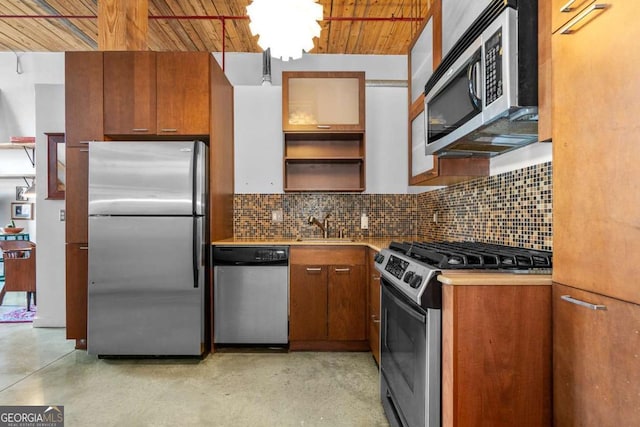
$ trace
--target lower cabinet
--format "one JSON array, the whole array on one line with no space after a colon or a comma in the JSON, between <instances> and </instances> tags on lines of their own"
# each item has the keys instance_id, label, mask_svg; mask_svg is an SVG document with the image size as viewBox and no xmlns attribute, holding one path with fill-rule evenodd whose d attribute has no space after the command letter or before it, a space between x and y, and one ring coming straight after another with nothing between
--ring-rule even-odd
<instances>
[{"instance_id":1,"label":"lower cabinet","mask_svg":"<svg viewBox=\"0 0 640 427\"><path fill-rule=\"evenodd\" d=\"M366 334L366 291L364 275L365 271L365 248L324 247L292 247L290 254L290 350L369 350Z\"/></svg>"},{"instance_id":2,"label":"lower cabinet","mask_svg":"<svg viewBox=\"0 0 640 427\"><path fill-rule=\"evenodd\" d=\"M66 329L67 339L76 339L76 348L86 348L87 328L87 297L88 275L88 245L85 243L66 243Z\"/></svg>"},{"instance_id":3,"label":"lower cabinet","mask_svg":"<svg viewBox=\"0 0 640 427\"><path fill-rule=\"evenodd\" d=\"M499 285L474 286L456 285L443 285L442 336L442 426L531 427L549 427L551 423L551 353L551 286Z\"/></svg>"},{"instance_id":4,"label":"lower cabinet","mask_svg":"<svg viewBox=\"0 0 640 427\"><path fill-rule=\"evenodd\" d=\"M553 347L554 425L559 427L578 426L639 426L640 420L640 305L630 303L559 284L553 284Z\"/></svg>"}]
</instances>

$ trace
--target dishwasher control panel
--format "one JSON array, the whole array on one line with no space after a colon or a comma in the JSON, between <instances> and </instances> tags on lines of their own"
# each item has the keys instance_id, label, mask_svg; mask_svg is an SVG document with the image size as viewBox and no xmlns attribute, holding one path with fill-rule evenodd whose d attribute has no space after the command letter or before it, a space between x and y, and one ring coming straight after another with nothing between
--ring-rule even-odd
<instances>
[{"instance_id":1,"label":"dishwasher control panel","mask_svg":"<svg viewBox=\"0 0 640 427\"><path fill-rule=\"evenodd\" d=\"M213 246L212 259L214 266L219 265L287 265L289 256L289 248L285 246Z\"/></svg>"}]
</instances>

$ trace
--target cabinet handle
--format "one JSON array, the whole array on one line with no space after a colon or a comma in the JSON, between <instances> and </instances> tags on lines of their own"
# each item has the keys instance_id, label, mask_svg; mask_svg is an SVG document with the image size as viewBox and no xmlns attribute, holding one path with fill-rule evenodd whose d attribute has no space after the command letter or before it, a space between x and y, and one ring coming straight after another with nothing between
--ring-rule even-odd
<instances>
[{"instance_id":1,"label":"cabinet handle","mask_svg":"<svg viewBox=\"0 0 640 427\"><path fill-rule=\"evenodd\" d=\"M591 13L596 10L601 10L606 8L608 4L594 4L587 8L579 14L577 15L563 27L560 30L560 34L572 34L571 28L581 21Z\"/></svg>"},{"instance_id":2,"label":"cabinet handle","mask_svg":"<svg viewBox=\"0 0 640 427\"><path fill-rule=\"evenodd\" d=\"M350 268L335 268L335 272L349 272L350 270Z\"/></svg>"},{"instance_id":3,"label":"cabinet handle","mask_svg":"<svg viewBox=\"0 0 640 427\"><path fill-rule=\"evenodd\" d=\"M378 319L376 315L371 315L372 322L375 323L380 323L380 319Z\"/></svg>"},{"instance_id":4,"label":"cabinet handle","mask_svg":"<svg viewBox=\"0 0 640 427\"><path fill-rule=\"evenodd\" d=\"M161 128L161 132L177 132L177 128L163 128L162 130Z\"/></svg>"},{"instance_id":5,"label":"cabinet handle","mask_svg":"<svg viewBox=\"0 0 640 427\"><path fill-rule=\"evenodd\" d=\"M606 310L606 306L604 305L593 304L573 298L569 295L562 295L561 299L570 303L585 307L594 310Z\"/></svg>"},{"instance_id":6,"label":"cabinet handle","mask_svg":"<svg viewBox=\"0 0 640 427\"><path fill-rule=\"evenodd\" d=\"M149 129L147 128L133 128L132 131L135 132L148 132Z\"/></svg>"},{"instance_id":7,"label":"cabinet handle","mask_svg":"<svg viewBox=\"0 0 640 427\"><path fill-rule=\"evenodd\" d=\"M317 125L317 128L320 129L331 129L331 126L329 125Z\"/></svg>"},{"instance_id":8,"label":"cabinet handle","mask_svg":"<svg viewBox=\"0 0 640 427\"><path fill-rule=\"evenodd\" d=\"M88 144L93 141L79 141L80 144Z\"/></svg>"},{"instance_id":9,"label":"cabinet handle","mask_svg":"<svg viewBox=\"0 0 640 427\"><path fill-rule=\"evenodd\" d=\"M89 149L79 149L80 152L89 152Z\"/></svg>"},{"instance_id":10,"label":"cabinet handle","mask_svg":"<svg viewBox=\"0 0 640 427\"><path fill-rule=\"evenodd\" d=\"M374 275L372 275L372 279L378 281L380 280L380 276Z\"/></svg>"},{"instance_id":11,"label":"cabinet handle","mask_svg":"<svg viewBox=\"0 0 640 427\"><path fill-rule=\"evenodd\" d=\"M321 271L321 268L310 268L308 267L307 266L306 271L311 272L317 272Z\"/></svg>"},{"instance_id":12,"label":"cabinet handle","mask_svg":"<svg viewBox=\"0 0 640 427\"><path fill-rule=\"evenodd\" d=\"M79 249L82 250L87 250L90 248L87 246L80 246Z\"/></svg>"},{"instance_id":13,"label":"cabinet handle","mask_svg":"<svg viewBox=\"0 0 640 427\"><path fill-rule=\"evenodd\" d=\"M571 12L571 8L572 4L577 0L569 0L565 5L560 8L560 12L562 13Z\"/></svg>"}]
</instances>

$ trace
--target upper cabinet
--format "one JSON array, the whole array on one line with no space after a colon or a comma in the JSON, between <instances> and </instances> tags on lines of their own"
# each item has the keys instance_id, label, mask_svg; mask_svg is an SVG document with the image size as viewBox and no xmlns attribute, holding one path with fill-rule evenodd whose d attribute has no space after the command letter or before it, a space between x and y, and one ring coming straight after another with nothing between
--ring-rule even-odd
<instances>
[{"instance_id":1,"label":"upper cabinet","mask_svg":"<svg viewBox=\"0 0 640 427\"><path fill-rule=\"evenodd\" d=\"M209 54L205 52L104 52L104 134L109 135L209 135L209 128Z\"/></svg>"},{"instance_id":2,"label":"upper cabinet","mask_svg":"<svg viewBox=\"0 0 640 427\"><path fill-rule=\"evenodd\" d=\"M434 42L433 31L434 33L433 25L434 19L430 15L425 22L422 30L418 35L410 49L409 59L410 81L410 102L413 103L423 95L426 82L433 73L434 68L433 53L433 46Z\"/></svg>"},{"instance_id":3,"label":"upper cabinet","mask_svg":"<svg viewBox=\"0 0 640 427\"><path fill-rule=\"evenodd\" d=\"M156 53L152 52L110 51L104 53L104 133L108 135L116 134L156 134Z\"/></svg>"},{"instance_id":4,"label":"upper cabinet","mask_svg":"<svg viewBox=\"0 0 640 427\"><path fill-rule=\"evenodd\" d=\"M365 87L365 76L363 72L283 72L282 106L283 110L284 152L284 191L361 192L365 190Z\"/></svg>"},{"instance_id":5,"label":"upper cabinet","mask_svg":"<svg viewBox=\"0 0 640 427\"><path fill-rule=\"evenodd\" d=\"M364 131L365 123L365 82L364 73L358 72L283 72L283 128L284 132L306 131L315 132Z\"/></svg>"},{"instance_id":6,"label":"upper cabinet","mask_svg":"<svg viewBox=\"0 0 640 427\"><path fill-rule=\"evenodd\" d=\"M450 50L463 33L470 27L473 22L491 2L491 0L475 0L471 1L449 0L441 0L442 20L442 56L444 57Z\"/></svg>"},{"instance_id":7,"label":"upper cabinet","mask_svg":"<svg viewBox=\"0 0 640 427\"><path fill-rule=\"evenodd\" d=\"M550 142L552 137L551 96L552 98L551 81L552 62L551 59L551 4L547 1L538 1L538 117L538 137L539 141Z\"/></svg>"}]
</instances>

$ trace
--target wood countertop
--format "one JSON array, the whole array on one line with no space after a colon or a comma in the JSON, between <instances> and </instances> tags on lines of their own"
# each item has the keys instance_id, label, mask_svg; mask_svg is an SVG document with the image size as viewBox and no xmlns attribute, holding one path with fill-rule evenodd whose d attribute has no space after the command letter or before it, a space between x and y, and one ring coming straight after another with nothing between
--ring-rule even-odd
<instances>
[{"instance_id":1,"label":"wood countertop","mask_svg":"<svg viewBox=\"0 0 640 427\"><path fill-rule=\"evenodd\" d=\"M551 286L552 282L550 270L541 272L513 272L503 271L499 272L491 271L445 271L438 277L438 281L446 285L461 286L473 286L518 285Z\"/></svg>"},{"instance_id":2,"label":"wood countertop","mask_svg":"<svg viewBox=\"0 0 640 427\"><path fill-rule=\"evenodd\" d=\"M211 245L222 246L235 246L274 245L299 246L366 246L378 251L389 246L392 241L415 241L417 237L398 236L394 237L385 237L353 239L346 238L342 239L305 239L299 240L295 238L273 238L269 239L251 238L231 238L213 241Z\"/></svg>"}]
</instances>

